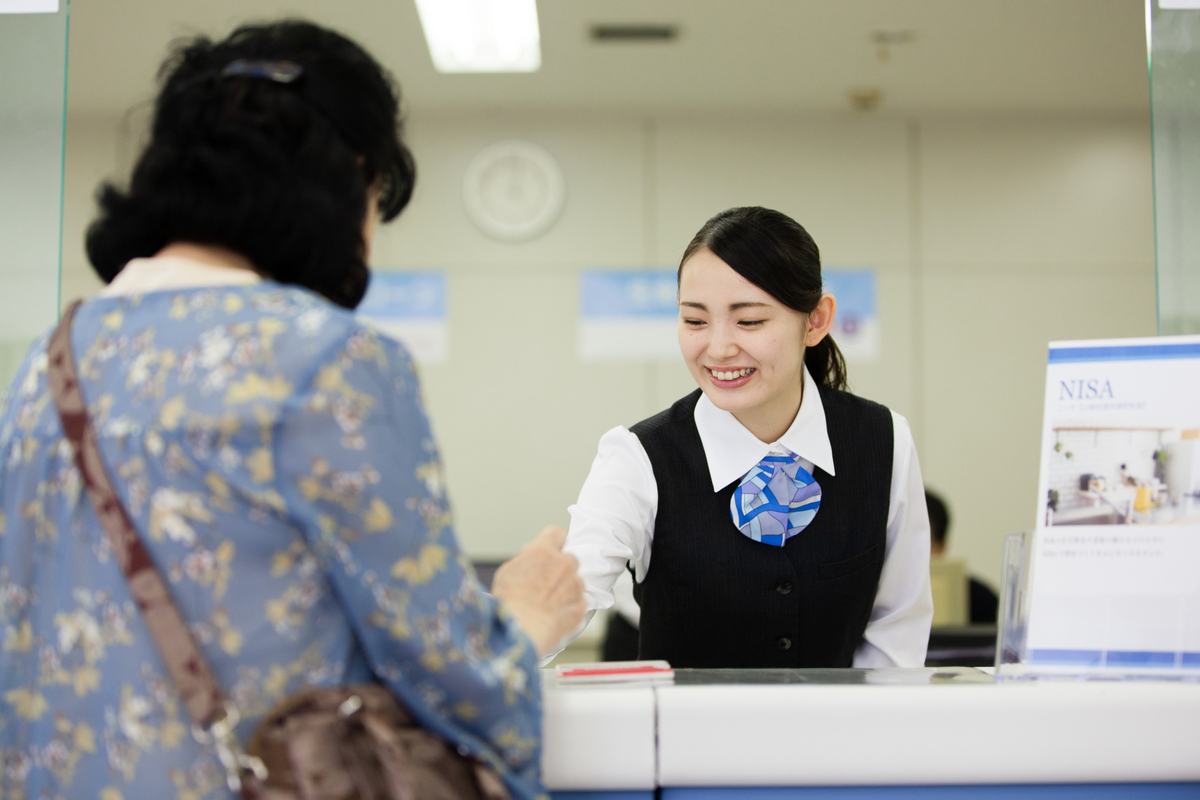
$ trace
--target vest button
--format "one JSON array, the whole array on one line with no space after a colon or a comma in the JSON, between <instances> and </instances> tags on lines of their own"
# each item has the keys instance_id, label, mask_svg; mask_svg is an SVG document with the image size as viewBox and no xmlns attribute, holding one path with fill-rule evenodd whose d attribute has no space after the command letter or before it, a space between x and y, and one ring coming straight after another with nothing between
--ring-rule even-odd
<instances>
[{"instance_id":1,"label":"vest button","mask_svg":"<svg viewBox=\"0 0 1200 800\"><path fill-rule=\"evenodd\" d=\"M776 645L777 650L781 651L785 651L789 650L792 646L791 640L785 637L782 637L777 640Z\"/></svg>"},{"instance_id":2,"label":"vest button","mask_svg":"<svg viewBox=\"0 0 1200 800\"><path fill-rule=\"evenodd\" d=\"M779 594L784 595L791 593L793 587L791 582L786 581L782 581L776 584L775 589Z\"/></svg>"}]
</instances>

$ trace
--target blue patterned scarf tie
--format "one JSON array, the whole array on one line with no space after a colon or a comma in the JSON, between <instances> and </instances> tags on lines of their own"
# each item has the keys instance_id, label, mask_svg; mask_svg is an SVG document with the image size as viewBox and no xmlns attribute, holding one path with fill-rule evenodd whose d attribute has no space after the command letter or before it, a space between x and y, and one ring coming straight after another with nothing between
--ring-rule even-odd
<instances>
[{"instance_id":1,"label":"blue patterned scarf tie","mask_svg":"<svg viewBox=\"0 0 1200 800\"><path fill-rule=\"evenodd\" d=\"M731 501L733 523L750 539L767 544L782 547L787 539L797 534L809 525L818 511L821 500L821 489L814 477L797 462L798 456L769 454L750 470L734 491Z\"/></svg>"}]
</instances>

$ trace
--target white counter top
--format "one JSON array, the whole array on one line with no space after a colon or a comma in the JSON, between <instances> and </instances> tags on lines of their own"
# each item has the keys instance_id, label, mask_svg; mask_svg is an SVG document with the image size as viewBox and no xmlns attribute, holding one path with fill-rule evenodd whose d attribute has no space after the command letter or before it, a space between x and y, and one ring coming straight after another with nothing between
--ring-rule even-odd
<instances>
[{"instance_id":1,"label":"white counter top","mask_svg":"<svg viewBox=\"0 0 1200 800\"><path fill-rule=\"evenodd\" d=\"M545 686L546 707L544 777L550 789L644 789L656 786L785 786L1200 781L1200 684L1163 682L1027 682L992 684L981 674L940 682L945 670L859 672L858 682L818 683L749 681L695 685L682 670L675 686L558 688L550 677Z\"/></svg>"},{"instance_id":2,"label":"white counter top","mask_svg":"<svg viewBox=\"0 0 1200 800\"><path fill-rule=\"evenodd\" d=\"M799 685L777 686L680 686L658 689L659 779L663 786L877 785L1174 781L1200 781L1200 685L1095 682L941 686Z\"/></svg>"},{"instance_id":3,"label":"white counter top","mask_svg":"<svg viewBox=\"0 0 1200 800\"><path fill-rule=\"evenodd\" d=\"M601 685L558 687L553 670L542 670L544 711L542 771L544 783L550 790L653 790L656 786L656 710L654 690L647 686Z\"/></svg>"}]
</instances>

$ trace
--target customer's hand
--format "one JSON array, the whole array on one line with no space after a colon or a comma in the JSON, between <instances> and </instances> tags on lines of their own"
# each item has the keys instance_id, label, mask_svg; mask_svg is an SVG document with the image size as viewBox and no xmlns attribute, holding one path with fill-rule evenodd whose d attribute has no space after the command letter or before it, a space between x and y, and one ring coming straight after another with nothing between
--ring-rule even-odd
<instances>
[{"instance_id":1,"label":"customer's hand","mask_svg":"<svg viewBox=\"0 0 1200 800\"><path fill-rule=\"evenodd\" d=\"M533 640L540 659L558 642L577 628L583 619L586 609L583 592L583 583L577 573L578 563L575 557L561 551L567 535L561 527L549 526L515 556L501 565L494 576L492 590L494 595L506 603L519 625Z\"/></svg>"}]
</instances>

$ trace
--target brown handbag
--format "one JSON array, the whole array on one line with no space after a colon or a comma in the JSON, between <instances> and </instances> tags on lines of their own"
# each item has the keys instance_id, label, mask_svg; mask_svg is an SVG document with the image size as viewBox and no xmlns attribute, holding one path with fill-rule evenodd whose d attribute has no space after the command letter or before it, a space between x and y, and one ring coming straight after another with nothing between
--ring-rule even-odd
<instances>
[{"instance_id":1,"label":"brown handbag","mask_svg":"<svg viewBox=\"0 0 1200 800\"><path fill-rule=\"evenodd\" d=\"M69 306L47 344L49 385L86 490L165 667L193 723L193 733L201 743L211 744L225 769L230 790L248 800L509 800L509 793L497 773L482 762L456 750L434 734L419 727L409 713L387 688L376 683L306 689L287 697L258 723L245 750L235 736L239 718L235 705L227 702L144 544L119 499L104 465L78 382L70 341L70 326L80 301Z\"/></svg>"}]
</instances>

